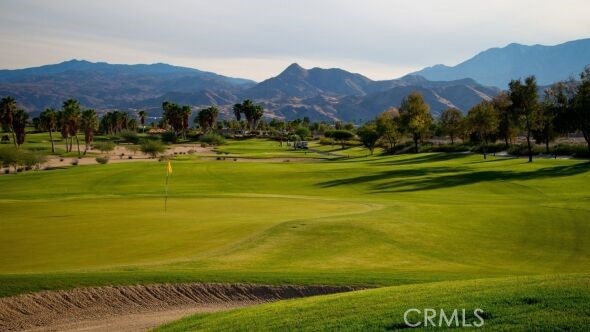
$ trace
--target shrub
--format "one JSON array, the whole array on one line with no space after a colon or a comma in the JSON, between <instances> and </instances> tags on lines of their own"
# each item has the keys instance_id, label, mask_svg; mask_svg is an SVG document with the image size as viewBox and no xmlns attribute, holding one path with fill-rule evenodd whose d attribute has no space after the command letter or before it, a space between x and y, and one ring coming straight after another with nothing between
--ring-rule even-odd
<instances>
[{"instance_id":1,"label":"shrub","mask_svg":"<svg viewBox=\"0 0 590 332\"><path fill-rule=\"evenodd\" d=\"M486 148L486 153L495 153L507 150L504 143L497 143L495 144L488 144ZM483 153L483 146L480 144L473 146L471 149L472 152L477 153ZM508 153L510 153L510 149L508 149ZM526 145L525 148L526 150Z\"/></svg>"},{"instance_id":2,"label":"shrub","mask_svg":"<svg viewBox=\"0 0 590 332\"><path fill-rule=\"evenodd\" d=\"M106 153L111 151L114 150L115 146L116 145L112 142L108 141L103 141L101 142L95 142L93 145L94 148L102 152L102 153Z\"/></svg>"},{"instance_id":3,"label":"shrub","mask_svg":"<svg viewBox=\"0 0 590 332\"><path fill-rule=\"evenodd\" d=\"M206 144L213 145L221 145L225 143L225 139L223 136L213 133L209 133L200 136L199 141Z\"/></svg>"},{"instance_id":4,"label":"shrub","mask_svg":"<svg viewBox=\"0 0 590 332\"><path fill-rule=\"evenodd\" d=\"M560 155L569 155L580 158L590 158L590 153L586 145L580 144L568 144L562 143L554 146L551 150L553 154Z\"/></svg>"},{"instance_id":5,"label":"shrub","mask_svg":"<svg viewBox=\"0 0 590 332\"><path fill-rule=\"evenodd\" d=\"M133 153L135 155L139 150L139 146L137 145L129 145L131 146L126 146L126 149Z\"/></svg>"},{"instance_id":6,"label":"shrub","mask_svg":"<svg viewBox=\"0 0 590 332\"><path fill-rule=\"evenodd\" d=\"M46 155L40 152L22 151L21 154L22 162L25 166L26 169L29 170L33 168L33 167L40 168L40 164L44 163L48 160L47 159Z\"/></svg>"},{"instance_id":7,"label":"shrub","mask_svg":"<svg viewBox=\"0 0 590 332\"><path fill-rule=\"evenodd\" d=\"M100 164L106 164L108 163L110 158L108 157L110 156L98 156L97 158L96 156L96 161Z\"/></svg>"},{"instance_id":8,"label":"shrub","mask_svg":"<svg viewBox=\"0 0 590 332\"><path fill-rule=\"evenodd\" d=\"M335 143L335 142L332 138L326 137L321 137L319 141L320 144L323 145L334 145Z\"/></svg>"},{"instance_id":9,"label":"shrub","mask_svg":"<svg viewBox=\"0 0 590 332\"><path fill-rule=\"evenodd\" d=\"M511 146L510 146L507 151L509 155L516 156L528 156L528 148L526 144L515 144ZM532 149L532 153L533 155L537 155L542 154L545 150L541 147L533 144Z\"/></svg>"},{"instance_id":10,"label":"shrub","mask_svg":"<svg viewBox=\"0 0 590 332\"><path fill-rule=\"evenodd\" d=\"M0 148L0 166L5 167L9 167L11 166L16 167L19 163L19 150L15 148L10 146L11 147L6 147Z\"/></svg>"},{"instance_id":11,"label":"shrub","mask_svg":"<svg viewBox=\"0 0 590 332\"><path fill-rule=\"evenodd\" d=\"M163 143L172 144L177 143L178 139L177 135L173 132L167 131L161 135Z\"/></svg>"},{"instance_id":12,"label":"shrub","mask_svg":"<svg viewBox=\"0 0 590 332\"><path fill-rule=\"evenodd\" d=\"M0 149L0 166L5 167L11 167L24 166L24 170L29 170L35 167L39 167L42 163L46 162L47 158L45 154L41 151L32 151L21 149L17 149L13 147L4 147Z\"/></svg>"},{"instance_id":13,"label":"shrub","mask_svg":"<svg viewBox=\"0 0 590 332\"><path fill-rule=\"evenodd\" d=\"M145 140L141 142L140 146L140 150L151 157L154 158L159 157L157 156L165 151L165 147L164 146L161 142L153 140Z\"/></svg>"},{"instance_id":14,"label":"shrub","mask_svg":"<svg viewBox=\"0 0 590 332\"><path fill-rule=\"evenodd\" d=\"M401 143L398 143L394 148L390 149L387 149L386 153L391 154L400 154L411 153L415 152L413 142L409 141Z\"/></svg>"},{"instance_id":15,"label":"shrub","mask_svg":"<svg viewBox=\"0 0 590 332\"><path fill-rule=\"evenodd\" d=\"M459 152L466 152L471 150L470 146L463 144L441 144L439 145L424 145L420 147L420 152L444 152L448 153Z\"/></svg>"},{"instance_id":16,"label":"shrub","mask_svg":"<svg viewBox=\"0 0 590 332\"><path fill-rule=\"evenodd\" d=\"M136 144L139 142L139 138L137 132L130 130L122 130L119 134L120 139L125 142L127 143Z\"/></svg>"}]
</instances>

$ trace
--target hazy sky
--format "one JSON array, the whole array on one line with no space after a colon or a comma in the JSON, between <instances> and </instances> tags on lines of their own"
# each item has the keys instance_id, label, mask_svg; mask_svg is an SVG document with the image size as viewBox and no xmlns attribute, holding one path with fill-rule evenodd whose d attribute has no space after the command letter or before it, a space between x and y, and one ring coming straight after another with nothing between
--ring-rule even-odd
<instances>
[{"instance_id":1,"label":"hazy sky","mask_svg":"<svg viewBox=\"0 0 590 332\"><path fill-rule=\"evenodd\" d=\"M161 62L197 68L222 74L261 80L277 74L290 63L297 62L304 67L338 67L377 79L393 78L438 63L454 65L490 47L504 46L512 42L553 45L570 40L590 37L590 2L586 0L533 1L421 0L412 1L382 0L343 1L339 0L213 0L209 1L99 0L0 0L0 68L18 68L59 62L73 58L116 63L150 63Z\"/></svg>"}]
</instances>

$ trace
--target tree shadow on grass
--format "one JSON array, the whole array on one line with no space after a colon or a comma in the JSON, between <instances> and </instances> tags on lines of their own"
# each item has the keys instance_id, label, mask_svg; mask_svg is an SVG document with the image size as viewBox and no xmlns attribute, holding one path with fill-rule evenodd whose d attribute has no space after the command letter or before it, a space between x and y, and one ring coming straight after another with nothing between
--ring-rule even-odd
<instances>
[{"instance_id":1,"label":"tree shadow on grass","mask_svg":"<svg viewBox=\"0 0 590 332\"><path fill-rule=\"evenodd\" d=\"M375 165L384 166L389 165L393 166L398 165L407 165L414 164L431 163L436 162L447 161L466 157L470 155L465 153L430 153L417 156L410 158L398 160L389 160L370 163L371 165Z\"/></svg>"},{"instance_id":2,"label":"tree shadow on grass","mask_svg":"<svg viewBox=\"0 0 590 332\"><path fill-rule=\"evenodd\" d=\"M490 170L484 171L466 172L464 168L441 167L417 169L394 170L382 172L372 175L327 181L317 184L321 187L332 187L342 185L361 184L365 183L370 185L370 189L374 192L409 192L447 188L469 185L482 182L526 180L545 178L570 176L590 171L590 162L586 162L580 164L565 166L548 167L532 171L522 172L503 170ZM371 183L379 180L379 183L371 184ZM384 183L383 180L392 180Z\"/></svg>"},{"instance_id":3,"label":"tree shadow on grass","mask_svg":"<svg viewBox=\"0 0 590 332\"><path fill-rule=\"evenodd\" d=\"M325 188L343 185L349 185L367 183L386 179L390 179L425 176L444 173L457 172L461 168L441 167L433 167L429 168L422 168L391 170L385 171L370 175L339 179L321 182L316 185Z\"/></svg>"}]
</instances>

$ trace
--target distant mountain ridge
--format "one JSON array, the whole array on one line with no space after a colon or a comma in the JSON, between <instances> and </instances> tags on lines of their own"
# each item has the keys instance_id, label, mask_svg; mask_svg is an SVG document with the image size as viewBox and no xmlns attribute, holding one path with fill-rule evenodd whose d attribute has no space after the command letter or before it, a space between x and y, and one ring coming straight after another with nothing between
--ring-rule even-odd
<instances>
[{"instance_id":1,"label":"distant mountain ridge","mask_svg":"<svg viewBox=\"0 0 590 332\"><path fill-rule=\"evenodd\" d=\"M341 69L323 69L319 68L305 69L294 62L277 76L266 80L238 94L243 98L250 98L265 105L267 109L272 110L274 116L289 118L308 116L313 119L328 120L367 121L391 107L399 107L403 98L413 91L418 91L422 93L426 102L430 105L432 114L437 115L446 108L454 107L464 111L484 99L489 100L498 93L500 89L483 86L471 79L464 79L447 82L439 82L429 81L420 76L412 75L392 80L374 81L362 75L348 72Z\"/></svg>"},{"instance_id":2,"label":"distant mountain ridge","mask_svg":"<svg viewBox=\"0 0 590 332\"><path fill-rule=\"evenodd\" d=\"M293 63L277 76L266 80L245 91L246 96L255 99L261 99L283 97L308 98L321 94L331 95L335 96L340 95L350 95L365 94L364 88L373 81L359 74L354 74L337 68L327 69L315 68L308 70L304 69L298 63Z\"/></svg>"},{"instance_id":3,"label":"distant mountain ridge","mask_svg":"<svg viewBox=\"0 0 590 332\"><path fill-rule=\"evenodd\" d=\"M173 66L161 63L148 65L143 64L133 65L110 64L102 62L95 63L82 60L71 60L57 64L17 70L0 70L0 95L11 95L16 98L20 105L31 111L39 111L47 107L59 107L65 99L76 98L86 107L101 109L112 109L117 108L126 109L145 106L144 101L173 93L189 95L192 104L210 101L221 104L228 97L217 99L211 95L229 95L232 100L238 97L234 95L243 89L255 85L254 81L224 76L191 68Z\"/></svg>"},{"instance_id":4,"label":"distant mountain ridge","mask_svg":"<svg viewBox=\"0 0 590 332\"><path fill-rule=\"evenodd\" d=\"M482 52L471 58L455 66L437 65L425 68L411 74L422 76L429 80L446 81L464 78L471 78L482 84L506 89L508 84L511 79L523 78L530 75L535 75L540 85L548 85L558 81L567 79L571 76L577 76L583 70L585 66L590 65L590 39L580 39L553 46L535 45L530 46L513 43L501 48L492 48Z\"/></svg>"}]
</instances>

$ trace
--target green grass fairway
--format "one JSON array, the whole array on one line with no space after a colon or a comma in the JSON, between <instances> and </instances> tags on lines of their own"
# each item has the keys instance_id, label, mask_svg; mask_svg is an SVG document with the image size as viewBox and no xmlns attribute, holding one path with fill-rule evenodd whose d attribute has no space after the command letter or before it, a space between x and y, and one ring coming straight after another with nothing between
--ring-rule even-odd
<instances>
[{"instance_id":1,"label":"green grass fairway","mask_svg":"<svg viewBox=\"0 0 590 332\"><path fill-rule=\"evenodd\" d=\"M424 308L436 308L437 315L432 321L437 327L421 328L417 330L430 330L441 326L448 328L444 320L440 321L440 309L444 310L447 317L451 316L454 309L458 309L458 320L450 320L452 327L461 326L463 319L462 309L466 309L465 320L468 324L481 323L473 313L478 308L484 311L477 314L484 319L483 327L487 330L501 331L512 330L542 330L546 331L567 330L586 331L590 323L590 275L572 275L568 276L529 277L460 281L388 287L347 293L284 301L225 312L196 315L162 327L157 331L283 331L290 330L313 331L383 331L409 328L404 321L404 314L409 307L421 310L421 315L414 311L406 316L411 325L419 323L424 327Z\"/></svg>"},{"instance_id":2,"label":"green grass fairway","mask_svg":"<svg viewBox=\"0 0 590 332\"><path fill-rule=\"evenodd\" d=\"M287 142L283 142L282 147L280 142L266 139L248 139L246 140L230 140L225 144L216 148L215 150L221 153L226 154L232 157L255 158L327 158L330 156L307 150L293 150L291 147L287 146Z\"/></svg>"},{"instance_id":3,"label":"green grass fairway","mask_svg":"<svg viewBox=\"0 0 590 332\"><path fill-rule=\"evenodd\" d=\"M336 304L371 308L363 295L405 300L402 293L422 289L419 283L441 282L439 292L470 285L459 280L539 275L590 273L590 163L583 160L537 159L532 165L521 159L491 157L485 162L480 155L435 153L397 156L366 156L357 148L350 148L351 159L322 155L314 160L285 162L277 158L306 157L305 152L288 150L269 140L231 141L219 150L258 159L250 162L184 156L173 162L167 213L163 211L165 163L141 162L85 166L0 176L0 297L43 289L57 289L92 285L198 281L315 284L346 284L397 287L329 297L324 301L345 301ZM290 302L237 312L244 320L256 310L291 310L289 306L312 304L320 298ZM582 287L578 279L547 279L548 283L565 289ZM227 317L222 314L197 318L194 324L212 324ZM495 307L484 291L464 301L481 301ZM396 310L407 304L397 301L382 310ZM376 320L376 324L396 324L392 319ZM361 312L356 323L365 324ZM497 300L503 299L499 285Z\"/></svg>"}]
</instances>

